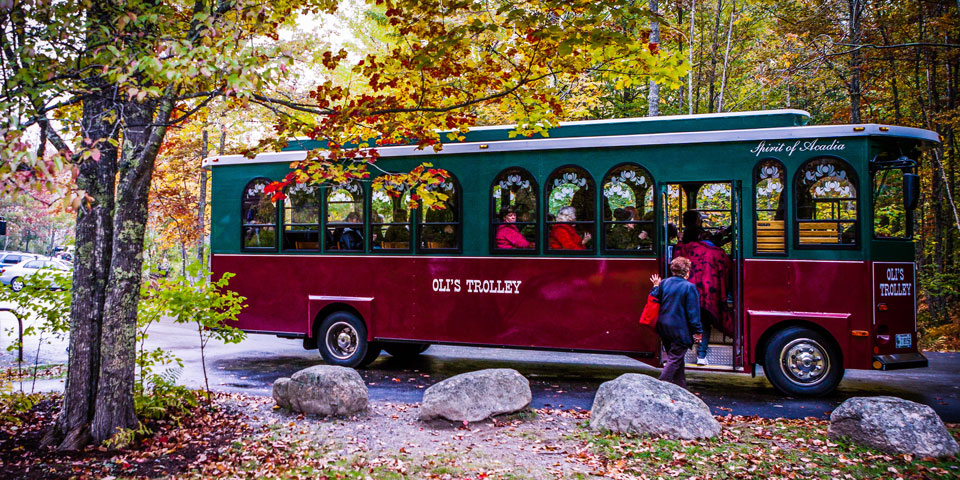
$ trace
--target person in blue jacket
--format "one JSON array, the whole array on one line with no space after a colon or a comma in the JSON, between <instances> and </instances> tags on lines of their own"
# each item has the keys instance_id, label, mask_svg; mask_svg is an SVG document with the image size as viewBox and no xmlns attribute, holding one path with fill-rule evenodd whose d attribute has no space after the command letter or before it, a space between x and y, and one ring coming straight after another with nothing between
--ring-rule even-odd
<instances>
[{"instance_id":1,"label":"person in blue jacket","mask_svg":"<svg viewBox=\"0 0 960 480\"><path fill-rule=\"evenodd\" d=\"M656 328L664 347L666 354L665 363L659 379L686 388L684 365L686 351L695 343L702 341L702 327L700 321L700 308L699 295L695 285L687 280L692 263L686 257L677 257L670 262L670 271L674 275L662 281L658 275L653 275L650 279L655 287L650 295L660 300L660 305Z\"/></svg>"}]
</instances>

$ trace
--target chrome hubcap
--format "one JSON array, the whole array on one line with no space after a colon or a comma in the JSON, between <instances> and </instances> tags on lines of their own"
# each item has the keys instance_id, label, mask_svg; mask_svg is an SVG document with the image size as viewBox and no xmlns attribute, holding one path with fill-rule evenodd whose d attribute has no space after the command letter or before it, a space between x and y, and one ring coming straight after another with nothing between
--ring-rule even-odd
<instances>
[{"instance_id":1,"label":"chrome hubcap","mask_svg":"<svg viewBox=\"0 0 960 480\"><path fill-rule=\"evenodd\" d=\"M825 350L819 343L813 340L804 338L791 341L781 350L780 361L782 372L792 381L806 385L814 385L823 380L830 369L830 362Z\"/></svg>"},{"instance_id":2,"label":"chrome hubcap","mask_svg":"<svg viewBox=\"0 0 960 480\"><path fill-rule=\"evenodd\" d=\"M358 337L355 329L349 324L345 322L337 322L330 326L325 337L326 339L327 351L335 358L339 360L346 360L355 354L359 345Z\"/></svg>"}]
</instances>

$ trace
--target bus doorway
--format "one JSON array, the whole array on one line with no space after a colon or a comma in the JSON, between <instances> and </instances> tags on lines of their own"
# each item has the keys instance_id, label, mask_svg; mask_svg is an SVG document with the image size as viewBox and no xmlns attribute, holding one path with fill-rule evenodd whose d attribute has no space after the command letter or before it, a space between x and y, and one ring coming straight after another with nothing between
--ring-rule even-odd
<instances>
[{"instance_id":1,"label":"bus doorway","mask_svg":"<svg viewBox=\"0 0 960 480\"><path fill-rule=\"evenodd\" d=\"M692 264L690 280L695 282L701 295L701 322L710 326L705 328L704 344L699 344L687 352L686 363L690 368L706 368L718 370L742 371L744 367L743 347L741 270L742 260L740 230L740 181L700 181L660 184L664 212L660 248L662 261L661 269L663 278L669 277L669 261L678 256L688 257Z\"/></svg>"}]
</instances>

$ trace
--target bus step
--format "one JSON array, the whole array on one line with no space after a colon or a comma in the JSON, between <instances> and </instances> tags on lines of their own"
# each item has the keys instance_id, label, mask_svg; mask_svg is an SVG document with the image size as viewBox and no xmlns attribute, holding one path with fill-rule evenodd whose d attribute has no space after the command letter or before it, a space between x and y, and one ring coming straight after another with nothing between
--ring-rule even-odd
<instances>
[{"instance_id":1,"label":"bus step","mask_svg":"<svg viewBox=\"0 0 960 480\"><path fill-rule=\"evenodd\" d=\"M695 368L728 369L733 369L733 349L732 345L710 345L706 358L708 362L707 366L700 365L696 365L697 357L696 346L687 351L685 358L686 367Z\"/></svg>"}]
</instances>

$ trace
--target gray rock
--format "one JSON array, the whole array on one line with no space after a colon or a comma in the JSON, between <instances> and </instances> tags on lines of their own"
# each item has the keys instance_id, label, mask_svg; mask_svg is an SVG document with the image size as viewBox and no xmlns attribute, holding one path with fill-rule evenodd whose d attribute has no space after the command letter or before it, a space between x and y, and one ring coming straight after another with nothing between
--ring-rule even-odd
<instances>
[{"instance_id":1,"label":"gray rock","mask_svg":"<svg viewBox=\"0 0 960 480\"><path fill-rule=\"evenodd\" d=\"M441 418L456 422L465 421L476 422L496 415L516 412L524 409L531 403L532 395L528 380L514 369L487 369L454 376L437 383L425 390L420 409L420 420L429 420Z\"/></svg>"},{"instance_id":2,"label":"gray rock","mask_svg":"<svg viewBox=\"0 0 960 480\"><path fill-rule=\"evenodd\" d=\"M640 374L624 374L617 378L601 384L595 397L591 412L590 428L595 430L658 435L669 438L686 439L709 438L718 435L721 429L719 422L713 417L708 407L704 402L684 388Z\"/></svg>"},{"instance_id":3,"label":"gray rock","mask_svg":"<svg viewBox=\"0 0 960 480\"><path fill-rule=\"evenodd\" d=\"M894 397L881 396L877 397L854 397L847 400L831 413L828 435L832 438L848 437L851 441L889 453L937 457L959 454L960 448L948 432L939 416L928 406Z\"/></svg>"},{"instance_id":4,"label":"gray rock","mask_svg":"<svg viewBox=\"0 0 960 480\"><path fill-rule=\"evenodd\" d=\"M360 376L354 369L338 366L318 365L298 371L290 378L284 377L275 381L273 387L273 397L277 405L301 413L321 415L349 415L366 410L368 402L368 389Z\"/></svg>"}]
</instances>

